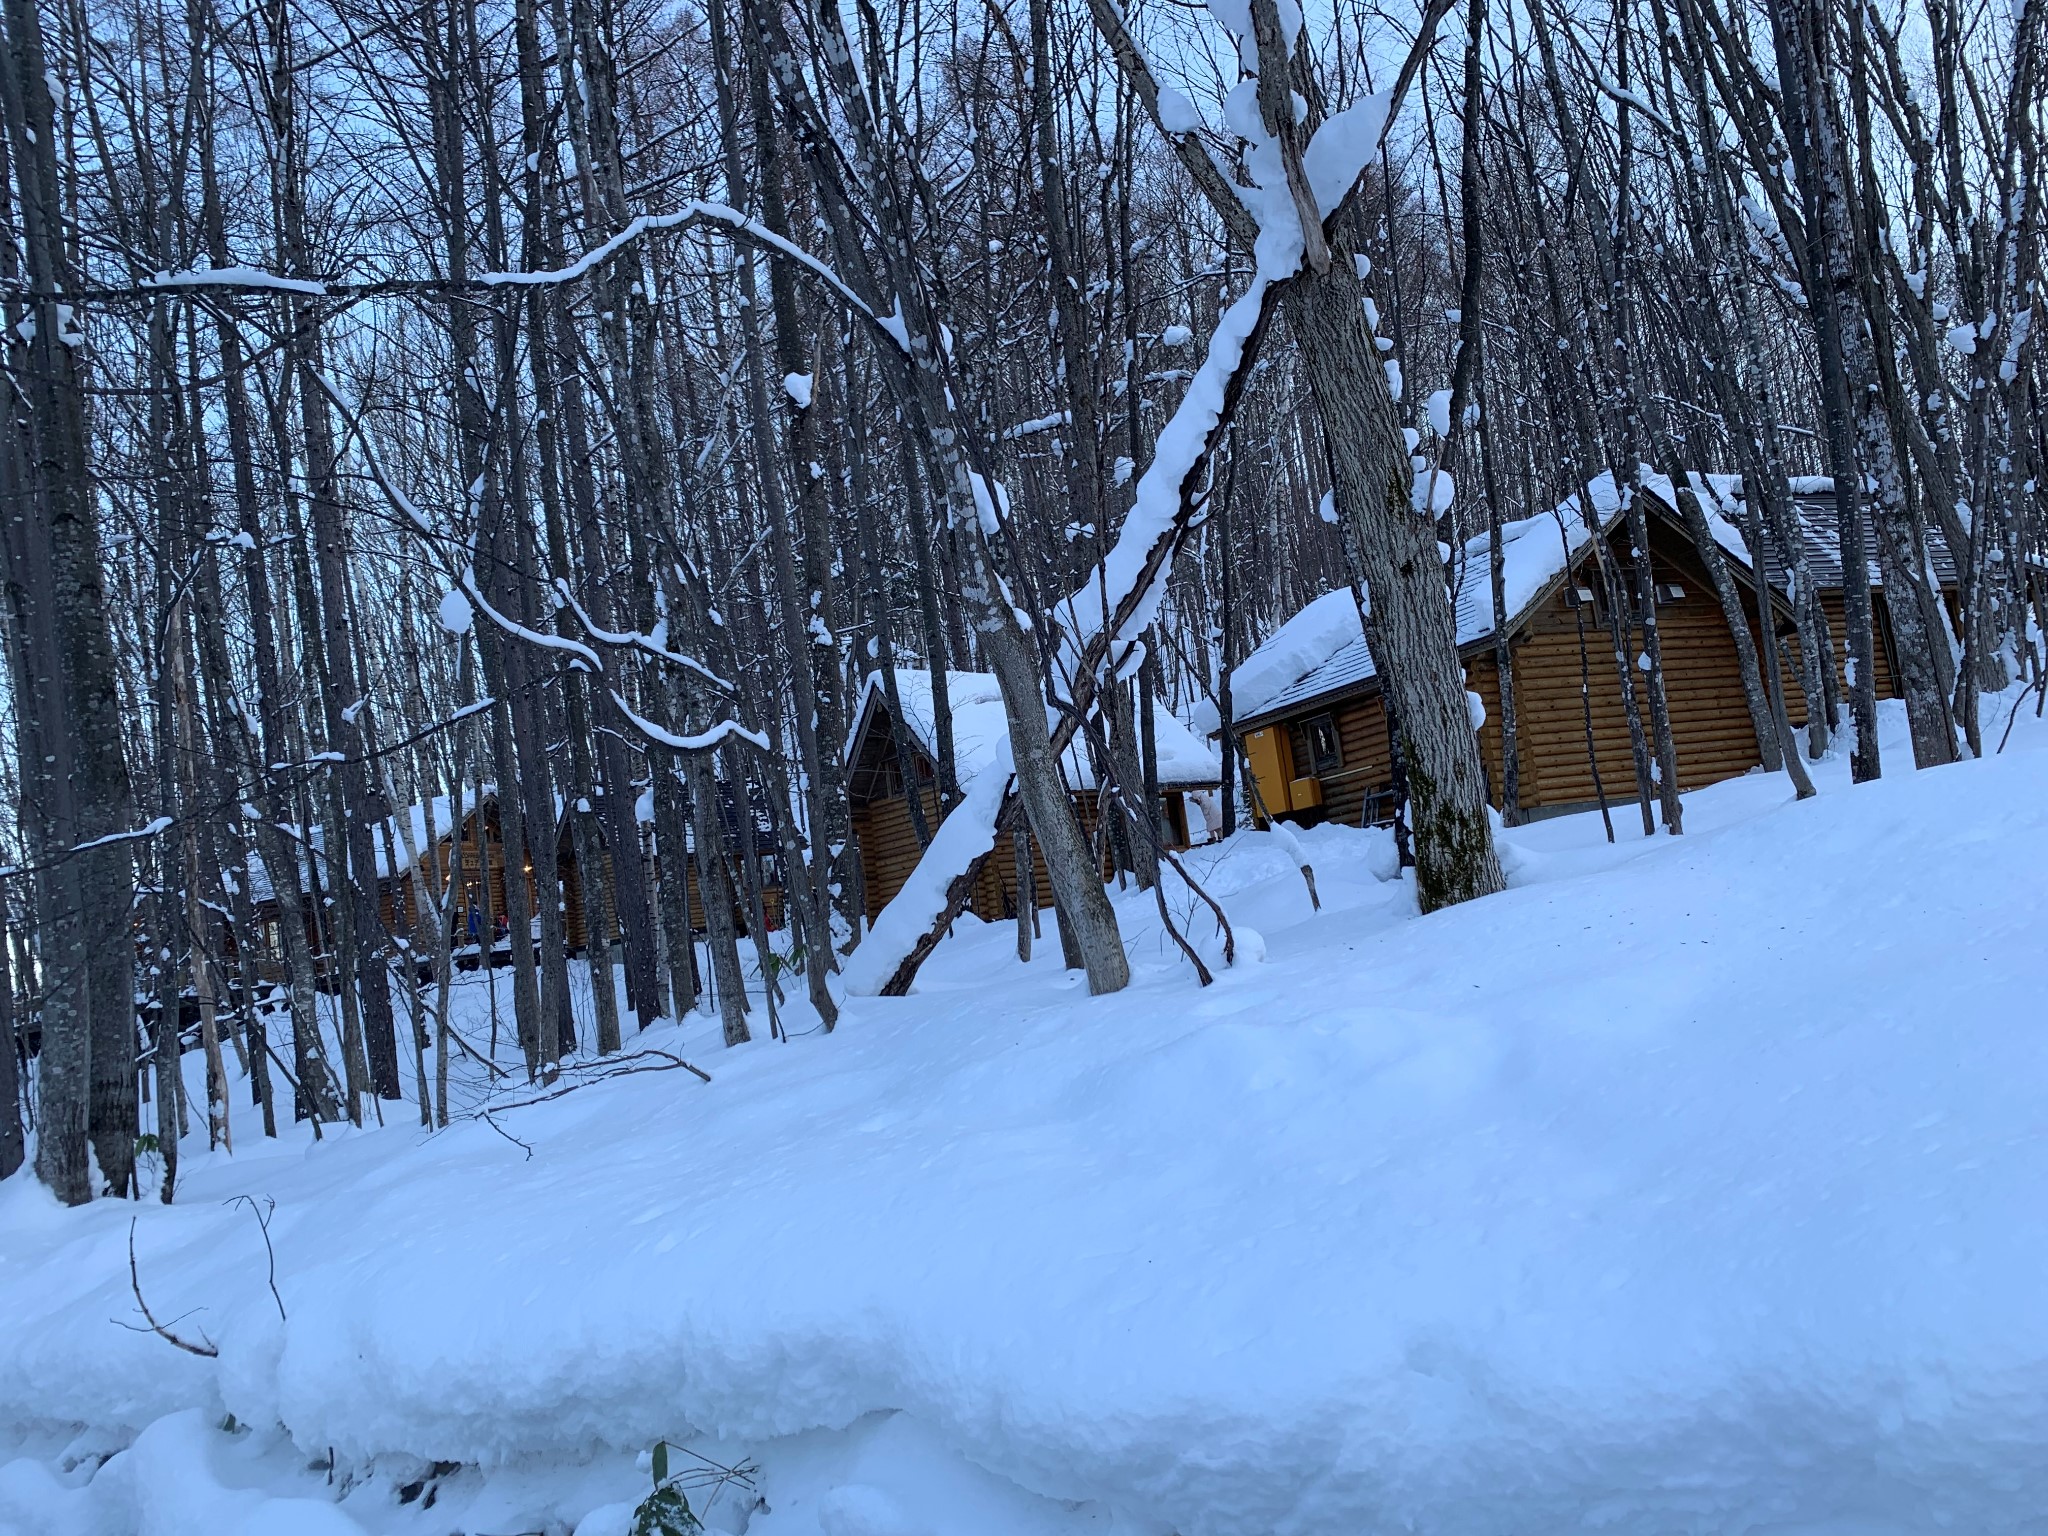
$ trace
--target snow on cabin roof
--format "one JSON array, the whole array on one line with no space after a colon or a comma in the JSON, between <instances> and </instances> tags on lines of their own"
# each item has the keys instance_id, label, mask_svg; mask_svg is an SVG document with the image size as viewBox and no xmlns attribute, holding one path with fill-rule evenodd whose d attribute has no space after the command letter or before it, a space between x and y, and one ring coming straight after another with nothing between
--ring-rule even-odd
<instances>
[{"instance_id":1,"label":"snow on cabin roof","mask_svg":"<svg viewBox=\"0 0 2048 1536\"><path fill-rule=\"evenodd\" d=\"M1240 725L1281 713L1303 702L1365 684L1377 676L1350 590L1342 589L1314 600L1232 671L1233 710ZM1502 525L1504 560L1504 606L1512 624L1589 545L1590 537L1575 494L1551 511ZM1456 629L1460 648L1490 636L1494 629L1488 535L1469 539L1456 562ZM1612 475L1602 474L1589 486L1603 527L1610 527L1622 508ZM1671 483L1655 475L1645 480L1649 490L1668 501Z\"/></svg>"},{"instance_id":2,"label":"snow on cabin roof","mask_svg":"<svg viewBox=\"0 0 2048 1536\"><path fill-rule=\"evenodd\" d=\"M1362 636L1356 601L1350 587L1341 587L1311 600L1230 671L1233 714L1240 719L1256 714ZM1196 725L1213 735L1221 723L1216 704L1205 699L1196 706Z\"/></svg>"},{"instance_id":3,"label":"snow on cabin roof","mask_svg":"<svg viewBox=\"0 0 2048 1536\"><path fill-rule=\"evenodd\" d=\"M377 880L391 879L395 863L397 875L409 874L412 862L452 832L456 821L450 810L450 796L437 796L426 802L416 803L371 830ZM275 893L260 857L253 851L250 857L251 898L258 901L269 900ZM461 814L464 819L476 808L480 793L473 787L461 793ZM306 839L316 853L324 851L325 826L315 825ZM496 800L495 784L486 782L481 788L481 799L487 803ZM296 826L285 826L285 833L296 842L300 835ZM401 847L397 838L402 829L408 841Z\"/></svg>"},{"instance_id":4,"label":"snow on cabin roof","mask_svg":"<svg viewBox=\"0 0 2048 1536\"><path fill-rule=\"evenodd\" d=\"M1377 675L1348 588L1314 599L1239 665L1232 674L1234 712L1240 725L1285 712L1305 702L1364 685ZM1590 539L1576 493L1550 512L1504 525L1505 607L1512 623L1565 572L1567 535L1574 562ZM1833 482L1825 477L1795 477L1791 482L1792 502L1809 570L1819 588L1840 588L1843 578ZM1494 632L1486 535L1468 541L1457 569L1457 642L1461 649ZM1747 571L1750 554L1740 524L1744 514L1740 476L1693 473L1686 478L1700 499L1715 541ZM1622 509L1612 475L1601 474L1589 486L1604 528L1611 525ZM1937 580L1946 587L1958 581L1954 561L1938 528L1930 525L1930 555ZM1678 495L1668 475L1644 474L1644 488L1675 515ZM1766 577L1781 591L1787 586L1782 552L1773 546L1765 550ZM1867 548L1876 549L1871 508L1861 507ZM1883 585L1874 555L1869 568L1872 584Z\"/></svg>"},{"instance_id":5,"label":"snow on cabin roof","mask_svg":"<svg viewBox=\"0 0 2048 1536\"><path fill-rule=\"evenodd\" d=\"M997 681L992 674L948 670L946 674L958 777L964 785L996 758L1008 739L1008 723ZM1181 788L1214 786L1220 782L1220 760L1216 751L1162 705L1155 704L1153 715L1159 779L1163 786ZM921 751L936 760L936 724L931 675L927 670L897 667L894 674L905 721ZM849 761L873 709L887 706L881 673L868 675L847 749ZM1080 790L1096 788L1092 766L1078 742L1068 747L1064 765L1069 784Z\"/></svg>"}]
</instances>

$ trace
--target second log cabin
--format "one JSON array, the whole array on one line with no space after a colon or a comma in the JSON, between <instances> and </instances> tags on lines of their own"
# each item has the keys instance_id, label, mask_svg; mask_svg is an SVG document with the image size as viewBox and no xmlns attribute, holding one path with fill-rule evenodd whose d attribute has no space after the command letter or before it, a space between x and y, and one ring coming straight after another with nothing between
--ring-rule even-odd
<instances>
[{"instance_id":1,"label":"second log cabin","mask_svg":"<svg viewBox=\"0 0 2048 1536\"><path fill-rule=\"evenodd\" d=\"M1635 796L1633 754L1590 525L1574 498L1555 511L1505 526L1503 610L1515 704L1518 782L1514 810L1526 815L1556 814ZM1373 826L1391 820L1395 799L1389 721L1354 596L1342 589L1314 600L1234 671L1235 733L1246 765L1254 817ZM1681 791L1688 791L1748 772L1763 760L1742 684L1737 646L1703 561L1676 510L1669 481L1652 480L1647 502L1654 601ZM1501 695L1488 539L1470 541L1454 571L1457 636L1468 691L1476 697L1479 745L1491 803L1505 810ZM1795 487L1803 558L1840 648L1842 576L1831 503L1810 487ZM1728 516L1739 509L1739 482L1701 478L1714 533L1740 589L1754 638L1757 590L1742 539ZM1633 643L1640 652L1643 593L1636 591L1624 516L1610 476L1590 488L1602 537L1637 609ZM1898 696L1882 583L1873 594L1879 698ZM1774 628L1782 637L1790 630L1783 561L1766 556ZM1937 537L1929 539L1932 568L1952 601L1954 568ZM1785 701L1794 724L1804 720L1804 700L1787 675ZM1648 730L1646 689L1637 698Z\"/></svg>"},{"instance_id":2,"label":"second log cabin","mask_svg":"<svg viewBox=\"0 0 2048 1536\"><path fill-rule=\"evenodd\" d=\"M896 668L894 685L904 719L898 723L888 705L888 690L880 674L871 675L861 696L846 754L850 800L869 922L906 883L922 852L911 804L914 794L928 832L940 825L937 725L931 675L923 670ZM1149 728L1160 798L1156 811L1162 845L1179 850L1207 837L1206 823L1188 802L1190 793L1217 788L1221 778L1218 753L1163 707L1155 706ZM1007 736L1007 721L996 679L987 673L947 672L948 703L958 780L964 785L996 759ZM1019 885L1017 861L1009 849L1000 849L982 865L970 909L987 922L1016 915ZM1103 851L1106 879L1109 875L1107 839L1098 836L1100 794L1095 772L1085 753L1074 747L1062 759L1082 829ZM1042 859L1033 847L1033 884L1038 907L1051 906L1051 892Z\"/></svg>"}]
</instances>

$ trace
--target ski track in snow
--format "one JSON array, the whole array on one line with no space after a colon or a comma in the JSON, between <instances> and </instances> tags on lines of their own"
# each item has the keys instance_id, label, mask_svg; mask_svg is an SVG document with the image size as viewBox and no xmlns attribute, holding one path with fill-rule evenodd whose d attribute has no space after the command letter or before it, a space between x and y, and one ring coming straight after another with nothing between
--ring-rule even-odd
<instances>
[{"instance_id":1,"label":"ski track in snow","mask_svg":"<svg viewBox=\"0 0 2048 1536\"><path fill-rule=\"evenodd\" d=\"M1049 920L1033 966L1016 964L1011 927L963 920L908 1000L851 1000L836 1034L722 1051L704 1018L640 1036L713 1072L633 1075L497 1117L521 1147L474 1119L429 1137L391 1105L387 1129L263 1143L243 1098L233 1158L187 1142L178 1201L62 1210L24 1177L0 1187L0 1524L6 1536L556 1532L624 1536L655 1439L758 1464L763 1509L729 1491L709 1502L713 1528L771 1536L1345 1533L1756 1532L1824 1536L2039 1530L2048 1470L2048 1324L2041 1309L2048 1045L2038 1026L2042 874L2048 854L2048 734L2024 721L2004 757L1912 775L1898 706L1886 705L1888 780L1849 791L1842 763L1821 764L1822 797L1795 807L1782 776L1753 775L1689 797L1686 838L1601 844L1595 815L1508 832L1509 893L1419 921L1381 833L1305 832L1327 910L1315 917L1285 850L1259 833L1194 855L1250 958L1202 991L1160 933L1149 895L1119 896L1137 979L1102 1001L1061 970ZM152 1310L220 1346L210 1361L129 1329L128 1224ZM275 1200L278 1314L244 1193ZM432 1461L464 1463L423 1499L398 1497Z\"/></svg>"}]
</instances>

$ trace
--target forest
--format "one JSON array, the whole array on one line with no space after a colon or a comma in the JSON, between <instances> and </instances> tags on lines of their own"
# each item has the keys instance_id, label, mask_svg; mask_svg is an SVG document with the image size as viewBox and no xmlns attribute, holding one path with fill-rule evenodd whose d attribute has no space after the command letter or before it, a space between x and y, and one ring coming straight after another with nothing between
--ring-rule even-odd
<instances>
[{"instance_id":1,"label":"forest","mask_svg":"<svg viewBox=\"0 0 2048 1536\"><path fill-rule=\"evenodd\" d=\"M699 1009L725 1044L833 1028L852 997L905 995L990 868L1004 870L1022 955L1038 934L1098 998L1131 984L1123 891L1154 892L1165 938L1205 982L1231 959L1192 930L1229 924L1184 851L1277 820L1244 761L1231 679L1311 599L1353 593L1400 769L1387 813L1421 914L1497 898L1519 805L1506 598L1515 526L1613 497L1578 635L1584 686L1619 690L1631 752L1601 793L1667 839L1686 829L1651 563L1651 484L1663 485L1734 630L1758 764L1810 796L1813 765L1846 757L1857 784L1992 754L2044 669L2043 359L2030 334L2042 278L2043 7L1936 0L1353 0L851 0L1 0L0 635L0 1177L35 1178L62 1202L176 1196L179 1149L401 1118L447 1126L451 1063L541 1088ZM1482 766L1455 603L1467 557L1488 558L1509 784ZM888 892L866 890L863 809L889 783L913 837ZM1827 608L1795 508L1819 500L1839 554L1840 603ZM1180 803L1168 743L1190 727L1219 754L1213 786ZM479 966L492 978L489 1044L450 997ZM1740 580L1772 571L1778 618L1751 635ZM1880 669L1904 704L1907 736L1880 743ZM966 750L967 692L998 729ZM861 730L923 711L927 737Z\"/></svg>"}]
</instances>

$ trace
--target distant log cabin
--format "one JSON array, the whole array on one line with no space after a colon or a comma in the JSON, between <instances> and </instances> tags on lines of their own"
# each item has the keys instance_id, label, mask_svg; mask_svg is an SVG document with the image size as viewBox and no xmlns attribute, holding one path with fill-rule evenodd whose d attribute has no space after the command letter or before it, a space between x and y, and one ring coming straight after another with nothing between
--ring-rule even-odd
<instances>
[{"instance_id":1,"label":"distant log cabin","mask_svg":"<svg viewBox=\"0 0 2048 1536\"><path fill-rule=\"evenodd\" d=\"M566 949L578 955L587 947L590 935L572 829L566 810L557 823L557 855L561 878ZM761 878L760 891L765 929L779 932L785 921L785 899L773 829L762 807L756 805L754 823L756 856ZM640 878L657 878L660 865L652 850L652 810L649 796L643 793L637 806L636 822L642 833ZM694 848L694 831L690 829L690 866L687 872L687 894L692 932L703 933L706 925ZM732 879L739 898L734 908L739 933L751 933L746 881L736 859ZM737 848L744 832L734 799L729 790L722 797L728 847ZM597 849L603 889L609 900L613 872L610 848L601 845ZM610 938L616 942L620 936L615 905L611 908Z\"/></svg>"},{"instance_id":2,"label":"distant log cabin","mask_svg":"<svg viewBox=\"0 0 2048 1536\"><path fill-rule=\"evenodd\" d=\"M462 886L452 907L451 934L460 961L472 966L483 949L500 950L492 964L503 964L507 939L499 935L499 922L506 914L505 849L495 786L485 784L481 793L464 792L460 824L456 826L447 796L413 806L373 831L380 918L389 935L411 939L419 956L431 957L434 944L423 928L414 889L412 864L431 853L427 876L430 900L442 899L459 842ZM301 888L310 902L305 913L307 937L320 977L327 977L332 940L330 870L319 852L324 846L323 829L315 827L310 842L314 855L310 868L299 839ZM260 859L250 855L251 896L258 937L257 974L268 983L286 979L278 925L280 908ZM566 814L555 821L566 950L581 954L588 942L581 882ZM755 807L764 926L772 933L784 925L784 898L771 826ZM694 864L689 872L688 893L693 931L704 931L704 913ZM729 840L737 844L741 823L729 796L725 808ZM530 912L539 894L530 862L525 868ZM751 931L745 896L735 910L741 933ZM599 848L607 893L612 872L609 850ZM644 836L652 827L644 793L639 821ZM313 906L310 879L318 875L322 905ZM402 825L409 839L401 848L397 834ZM735 889L747 888L736 869ZM469 931L472 906L477 932Z\"/></svg>"},{"instance_id":3,"label":"distant log cabin","mask_svg":"<svg viewBox=\"0 0 2048 1536\"><path fill-rule=\"evenodd\" d=\"M872 922L906 882L922 853L912 815L910 793L916 794L929 832L941 823L932 678L926 671L898 668L894 678L906 721L900 730L890 713L881 675L871 675L861 696L847 750L850 800L868 920ZM1152 725L1160 799L1158 810L1162 842L1172 850L1190 847L1196 831L1206 837L1206 823L1197 815L1191 830L1189 792L1216 788L1221 779L1217 753L1162 706L1154 706ZM963 786L993 761L1007 736L1007 720L993 675L949 671L947 681L958 778ZM1018 894L1017 861L1007 846L985 861L974 890L970 910L988 922L1016 915ZM1105 879L1113 873L1107 839L1099 836L1098 785L1092 766L1076 746L1062 759L1081 826L1102 852ZM1037 906L1051 906L1050 883L1034 840L1033 883Z\"/></svg>"},{"instance_id":4,"label":"distant log cabin","mask_svg":"<svg viewBox=\"0 0 2048 1536\"><path fill-rule=\"evenodd\" d=\"M1541 816L1585 808L1598 800L1595 774L1610 803L1633 799L1636 779L1625 711L1612 654L1591 535L1574 499L1556 511L1505 526L1505 607L1517 722L1518 811ZM1233 672L1234 693L1250 699L1233 724L1256 798L1253 817L1374 826L1391 820L1395 798L1388 725L1378 676L1348 590L1319 597ZM1742 688L1738 652L1700 557L1675 509L1667 480L1647 498L1654 594L1681 791L1747 773L1762 761ZM1457 637L1468 689L1485 710L1478 736L1490 800L1502 809L1502 713L1487 538L1468 543L1457 571ZM1803 486L1795 501L1808 561L1840 654L1842 582L1832 503ZM1756 587L1742 539L1727 516L1739 514L1739 482L1711 479L1717 539L1743 592L1751 629L1757 624ZM1609 550L1637 605L1625 524L1610 477L1592 487ZM1874 569L1878 696L1897 697L1888 618ZM1782 559L1766 558L1773 622L1781 637L1790 633ZM1937 576L1952 591L1954 570L1937 538L1931 547ZM1786 702L1794 724L1804 723L1804 700L1787 672ZM1648 729L1647 697L1637 696Z\"/></svg>"},{"instance_id":5,"label":"distant log cabin","mask_svg":"<svg viewBox=\"0 0 2048 1536\"><path fill-rule=\"evenodd\" d=\"M1840 523L1831 480L1825 477L1798 477L1792 481L1791 507L1800 530L1807 570L1814 584L1837 654L1837 683L1842 683L1842 660L1846 655L1843 563L1839 538ZM1880 700L1900 697L1894 664L1895 645L1889 607L1877 555L1877 535L1867 500L1860 508L1871 589L1873 623L1875 692ZM1955 563L1937 525L1928 526L1928 562L1952 623L1960 623L1960 583ZM1786 569L1778 549L1766 547L1766 568L1771 585L1780 592L1787 590ZM1740 508L1739 480L1715 481L1731 508ZM1803 723L1803 708L1789 688L1787 698L1795 723Z\"/></svg>"}]
</instances>

